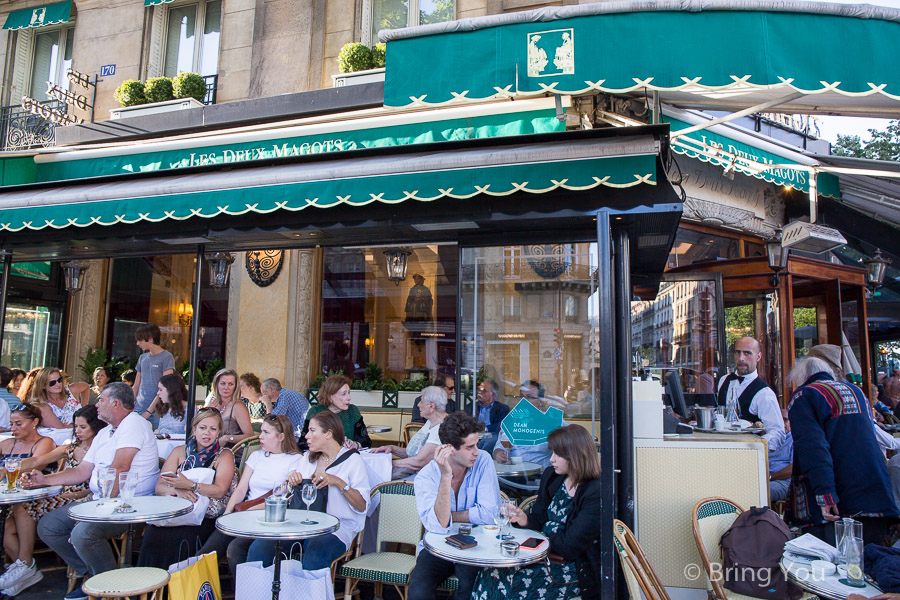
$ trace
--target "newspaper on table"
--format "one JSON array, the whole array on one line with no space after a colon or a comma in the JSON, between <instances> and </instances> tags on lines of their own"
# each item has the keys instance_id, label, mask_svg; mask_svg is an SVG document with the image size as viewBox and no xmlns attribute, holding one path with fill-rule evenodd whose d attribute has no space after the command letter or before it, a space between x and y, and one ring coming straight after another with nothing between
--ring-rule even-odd
<instances>
[{"instance_id":1,"label":"newspaper on table","mask_svg":"<svg viewBox=\"0 0 900 600\"><path fill-rule=\"evenodd\" d=\"M835 547L808 533L787 542L784 547L785 555L791 558L808 561L811 560L825 560L831 562L836 562L838 557L838 552Z\"/></svg>"}]
</instances>

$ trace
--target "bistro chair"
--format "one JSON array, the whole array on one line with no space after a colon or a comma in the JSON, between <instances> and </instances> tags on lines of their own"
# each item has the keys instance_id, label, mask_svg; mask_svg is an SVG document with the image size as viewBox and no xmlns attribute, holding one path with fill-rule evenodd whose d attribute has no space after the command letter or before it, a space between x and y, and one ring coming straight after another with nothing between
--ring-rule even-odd
<instances>
[{"instance_id":1,"label":"bistro chair","mask_svg":"<svg viewBox=\"0 0 900 600\"><path fill-rule=\"evenodd\" d=\"M250 454L260 448L258 436L252 436L241 441L235 444L232 448L233 453L237 456L239 449L243 451L240 457L238 468L239 473L242 475L245 464Z\"/></svg>"},{"instance_id":2,"label":"bistro chair","mask_svg":"<svg viewBox=\"0 0 900 600\"><path fill-rule=\"evenodd\" d=\"M390 481L371 488L370 497L380 494L379 516L376 534L375 553L362 554L364 530L357 535L355 558L343 564L339 574L345 578L345 600L350 600L360 581L370 581L375 583L376 597L380 597L383 584L392 585L403 600L407 597L409 579L416 562L416 555L397 552L380 551L384 543L395 543L417 545L423 534L423 527L417 513L413 483L406 481Z\"/></svg>"},{"instance_id":3,"label":"bistro chair","mask_svg":"<svg viewBox=\"0 0 900 600\"><path fill-rule=\"evenodd\" d=\"M404 446L408 445L409 442L414 435L423 427L422 423L415 422L411 422L404 425L403 440L404 438Z\"/></svg>"},{"instance_id":4,"label":"bistro chair","mask_svg":"<svg viewBox=\"0 0 900 600\"><path fill-rule=\"evenodd\" d=\"M527 514L530 514L531 509L537 499L537 495L533 495L526 498L521 502L519 506L520 510L521 510Z\"/></svg>"},{"instance_id":5,"label":"bistro chair","mask_svg":"<svg viewBox=\"0 0 900 600\"><path fill-rule=\"evenodd\" d=\"M632 600L641 600L642 595L648 600L670 600L669 595L632 532L622 521L617 519L613 521L614 531L614 540L626 581L630 596Z\"/></svg>"},{"instance_id":6,"label":"bistro chair","mask_svg":"<svg viewBox=\"0 0 900 600\"><path fill-rule=\"evenodd\" d=\"M162 597L162 592L169 580L169 575L165 569L146 567L133 567L124 569L116 569L99 574L88 579L82 587L83 592L91 599L104 598L119 598L130 597L137 600L154 600Z\"/></svg>"},{"instance_id":7,"label":"bistro chair","mask_svg":"<svg viewBox=\"0 0 900 600\"><path fill-rule=\"evenodd\" d=\"M744 509L732 501L721 497L712 497L699 500L693 510L692 521L693 533L702 564L707 577L707 589L710 596L719 600L745 599L750 597L725 590L719 577L713 575L713 564L722 565L722 560L720 542L722 536L731 526L737 517Z\"/></svg>"}]
</instances>

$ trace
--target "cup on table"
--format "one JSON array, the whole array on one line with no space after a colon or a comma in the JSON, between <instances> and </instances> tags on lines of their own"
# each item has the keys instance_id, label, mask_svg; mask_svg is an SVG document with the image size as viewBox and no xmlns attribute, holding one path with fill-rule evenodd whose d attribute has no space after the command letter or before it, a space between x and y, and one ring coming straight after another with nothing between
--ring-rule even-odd
<instances>
[{"instance_id":1,"label":"cup on table","mask_svg":"<svg viewBox=\"0 0 900 600\"><path fill-rule=\"evenodd\" d=\"M460 524L458 529L458 533L462 535L471 535L472 530L472 526L469 524Z\"/></svg>"},{"instance_id":2,"label":"cup on table","mask_svg":"<svg viewBox=\"0 0 900 600\"><path fill-rule=\"evenodd\" d=\"M500 546L501 554L502 556L512 558L519 556L519 543L512 541L503 541Z\"/></svg>"},{"instance_id":3,"label":"cup on table","mask_svg":"<svg viewBox=\"0 0 900 600\"><path fill-rule=\"evenodd\" d=\"M845 550L846 556L847 581L848 585L855 587L864 587L865 585L863 570L864 545L861 537L852 537L848 534L845 526L845 535L842 542Z\"/></svg>"},{"instance_id":4,"label":"cup on table","mask_svg":"<svg viewBox=\"0 0 900 600\"><path fill-rule=\"evenodd\" d=\"M130 503L133 499L135 495L136 482L134 478L130 477L130 472L121 472L118 474L119 490L119 497L123 500L122 509L131 508Z\"/></svg>"},{"instance_id":5,"label":"cup on table","mask_svg":"<svg viewBox=\"0 0 900 600\"><path fill-rule=\"evenodd\" d=\"M6 488L5 493L11 493L15 492L17 488L17 484L21 469L21 459L18 457L7 457L4 462L4 466L6 470Z\"/></svg>"},{"instance_id":6,"label":"cup on table","mask_svg":"<svg viewBox=\"0 0 900 600\"><path fill-rule=\"evenodd\" d=\"M845 547L844 540L848 538L857 538L862 539L862 523L851 518L845 517L835 522L834 526L835 530L835 546L838 552L838 564L846 565L847 561L847 552Z\"/></svg>"}]
</instances>

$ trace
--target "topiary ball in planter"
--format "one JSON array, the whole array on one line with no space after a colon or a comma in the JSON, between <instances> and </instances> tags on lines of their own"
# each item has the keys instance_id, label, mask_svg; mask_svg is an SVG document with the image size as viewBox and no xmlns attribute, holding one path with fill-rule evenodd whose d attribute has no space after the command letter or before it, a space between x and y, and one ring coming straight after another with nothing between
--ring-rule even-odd
<instances>
[{"instance_id":1,"label":"topiary ball in planter","mask_svg":"<svg viewBox=\"0 0 900 600\"><path fill-rule=\"evenodd\" d=\"M162 102L174 99L172 79L165 77L155 77L147 80L144 85L144 93L148 102L154 103L157 102Z\"/></svg>"},{"instance_id":2,"label":"topiary ball in planter","mask_svg":"<svg viewBox=\"0 0 900 600\"><path fill-rule=\"evenodd\" d=\"M124 107L134 106L147 103L144 91L144 84L138 80L129 79L122 82L118 88L114 91L114 99Z\"/></svg>"},{"instance_id":3,"label":"topiary ball in planter","mask_svg":"<svg viewBox=\"0 0 900 600\"><path fill-rule=\"evenodd\" d=\"M338 66L341 73L347 73L365 70L374 68L374 62L372 50L367 46L361 43L349 43L344 45L340 51L338 58Z\"/></svg>"},{"instance_id":4,"label":"topiary ball in planter","mask_svg":"<svg viewBox=\"0 0 900 600\"><path fill-rule=\"evenodd\" d=\"M386 43L379 43L372 49L373 61L373 68L384 68L386 64Z\"/></svg>"},{"instance_id":5,"label":"topiary ball in planter","mask_svg":"<svg viewBox=\"0 0 900 600\"><path fill-rule=\"evenodd\" d=\"M179 72L172 81L173 92L175 98L193 98L202 103L206 95L207 89L206 83L202 76L196 73L190 72Z\"/></svg>"}]
</instances>

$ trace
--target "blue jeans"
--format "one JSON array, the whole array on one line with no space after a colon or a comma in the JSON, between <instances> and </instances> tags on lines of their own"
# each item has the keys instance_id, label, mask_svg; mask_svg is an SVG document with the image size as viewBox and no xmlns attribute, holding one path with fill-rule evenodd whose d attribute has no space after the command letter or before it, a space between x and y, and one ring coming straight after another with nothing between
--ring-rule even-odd
<instances>
[{"instance_id":1,"label":"blue jeans","mask_svg":"<svg viewBox=\"0 0 900 600\"><path fill-rule=\"evenodd\" d=\"M346 551L346 546L338 537L332 534L325 534L303 540L297 540L283 541L281 547L284 553L289 553L293 545L297 543L301 544L303 550L302 555L302 568L309 571L330 567L331 563ZM275 541L259 539L251 543L247 557L247 562L262 561L264 568L274 563L275 552Z\"/></svg>"}]
</instances>

